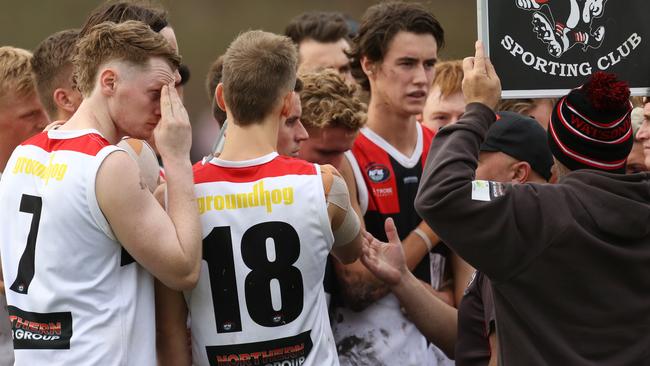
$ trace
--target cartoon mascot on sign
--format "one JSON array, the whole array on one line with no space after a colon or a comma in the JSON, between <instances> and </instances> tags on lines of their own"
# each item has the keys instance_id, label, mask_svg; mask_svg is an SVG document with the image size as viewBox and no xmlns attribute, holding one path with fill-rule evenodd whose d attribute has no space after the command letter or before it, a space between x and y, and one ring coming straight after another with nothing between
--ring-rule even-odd
<instances>
[{"instance_id":1,"label":"cartoon mascot on sign","mask_svg":"<svg viewBox=\"0 0 650 366\"><path fill-rule=\"evenodd\" d=\"M576 44L581 44L584 52L589 48L599 48L602 43L605 33L605 26L599 26L592 30L592 21L603 15L606 0L516 0L517 6L522 9L533 11L533 30L539 39L548 45L548 53L555 57L559 57Z\"/></svg>"}]
</instances>

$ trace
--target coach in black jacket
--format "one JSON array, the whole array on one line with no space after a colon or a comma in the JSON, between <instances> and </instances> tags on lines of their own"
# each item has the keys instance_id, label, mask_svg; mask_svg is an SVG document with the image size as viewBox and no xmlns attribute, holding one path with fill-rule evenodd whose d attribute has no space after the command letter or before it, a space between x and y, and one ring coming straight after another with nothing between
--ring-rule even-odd
<instances>
[{"instance_id":1,"label":"coach in black jacket","mask_svg":"<svg viewBox=\"0 0 650 366\"><path fill-rule=\"evenodd\" d=\"M446 244L493 281L493 286L501 364L506 365L650 365L650 174L623 175L625 160L633 143L630 121L629 88L610 75L596 72L584 85L558 101L549 128L549 144L556 160L555 171L560 180L558 185L519 184L515 185L473 181L480 145L495 116L492 109L500 92L500 83L489 61L483 58L482 46L478 43L476 58L465 60L465 96L469 103L463 118L454 125L443 128L435 138L426 164L416 202L416 210Z\"/></svg>"}]
</instances>

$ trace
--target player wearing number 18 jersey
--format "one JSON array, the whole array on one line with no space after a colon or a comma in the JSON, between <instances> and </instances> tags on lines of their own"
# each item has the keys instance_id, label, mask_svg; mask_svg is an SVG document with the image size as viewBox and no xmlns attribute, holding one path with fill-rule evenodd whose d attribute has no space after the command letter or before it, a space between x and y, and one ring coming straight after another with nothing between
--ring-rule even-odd
<instances>
[{"instance_id":1,"label":"player wearing number 18 jersey","mask_svg":"<svg viewBox=\"0 0 650 366\"><path fill-rule=\"evenodd\" d=\"M194 290L185 292L186 303L191 315L192 355L194 365L339 365L330 326L322 283L327 256L330 251L343 262L349 263L358 257L361 239L359 217L351 210L345 182L331 166L321 166L277 155L276 151L278 128L286 119L292 108L297 59L295 47L288 38L259 31L250 31L239 36L230 46L224 57L223 82L216 88L217 101L225 106L230 124L222 153L219 157L195 166L195 188L203 232L203 261L199 283ZM159 291L158 321L163 332L159 338L168 342L159 345L159 359L170 365L188 365L190 360L178 360L184 353L171 351L182 348L184 329L183 317L170 304L185 304L180 296ZM169 346L171 338L178 338L180 346ZM169 331L174 320L176 331Z\"/></svg>"}]
</instances>

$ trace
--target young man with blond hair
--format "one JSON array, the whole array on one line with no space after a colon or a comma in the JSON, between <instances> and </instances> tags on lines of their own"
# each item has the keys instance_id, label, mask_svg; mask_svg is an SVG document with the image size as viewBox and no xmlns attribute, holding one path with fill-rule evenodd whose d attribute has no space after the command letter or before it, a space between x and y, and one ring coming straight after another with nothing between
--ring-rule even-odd
<instances>
[{"instance_id":1,"label":"young man with blond hair","mask_svg":"<svg viewBox=\"0 0 650 366\"><path fill-rule=\"evenodd\" d=\"M82 97L78 90L74 87L72 58L75 53L75 45L79 38L79 29L69 29L52 34L40 43L35 50L32 61L34 78L38 91L39 97L49 116L51 121L67 121L73 114L81 102Z\"/></svg>"},{"instance_id":2,"label":"young man with blond hair","mask_svg":"<svg viewBox=\"0 0 650 366\"><path fill-rule=\"evenodd\" d=\"M297 78L294 90L292 108L284 123L279 127L278 136L277 152L281 155L293 157L297 157L303 143L309 136L301 120L302 110L299 96L303 88L303 84L301 80ZM206 78L206 90L210 98L212 105L212 115L217 122L220 129L228 127L224 125L226 119L226 112L219 107L216 97L216 88L222 80L223 66L223 55L221 55L211 65Z\"/></svg>"},{"instance_id":3,"label":"young man with blond hair","mask_svg":"<svg viewBox=\"0 0 650 366\"><path fill-rule=\"evenodd\" d=\"M463 73L461 60L439 62L434 69L434 81L422 112L421 121L423 125L436 132L442 127L456 122L465 111L465 101L462 92L462 85Z\"/></svg>"},{"instance_id":4,"label":"young man with blond hair","mask_svg":"<svg viewBox=\"0 0 650 366\"><path fill-rule=\"evenodd\" d=\"M502 99L497 106L495 110L504 111L510 111L528 116L536 120L544 129L548 128L549 123L556 99L550 98L540 98L536 99L524 98L522 99Z\"/></svg>"},{"instance_id":5,"label":"young man with blond hair","mask_svg":"<svg viewBox=\"0 0 650 366\"><path fill-rule=\"evenodd\" d=\"M26 141L12 153L0 190L0 209L9 214L0 224L2 268L7 284L7 297L14 338L16 365L155 365L153 299L153 279L146 270L170 287L187 290L196 284L200 267L200 229L193 193L189 152L191 131L187 115L174 88L178 76L179 57L166 40L141 22L129 21L119 24L107 22L94 27L79 42L74 62L77 85L84 98L74 115L60 128L41 133ZM136 163L123 151L113 145L126 135L142 139L150 137L154 132L167 170L168 214L164 211L140 179Z\"/></svg>"},{"instance_id":6,"label":"young man with blond hair","mask_svg":"<svg viewBox=\"0 0 650 366\"><path fill-rule=\"evenodd\" d=\"M351 208L345 183L334 168L277 155L278 127L286 120L294 102L297 60L295 47L288 38L260 31L250 31L242 34L231 43L224 57L222 82L216 89L217 102L226 112L230 123L223 150L219 157L195 166L195 182L203 232L204 264L197 289L184 293L187 304L179 293L160 292L158 313L160 329L159 359L169 365L190 365L184 350L186 343L184 330L187 311L191 312L192 346L192 363L203 366L226 363L244 364L339 365L329 322L322 283L325 269L325 259L330 251L343 262L355 261L359 254L361 237L358 217Z\"/></svg>"},{"instance_id":7,"label":"young man with blond hair","mask_svg":"<svg viewBox=\"0 0 650 366\"><path fill-rule=\"evenodd\" d=\"M44 128L48 121L34 85L31 63L32 53L23 49L6 46L0 48L0 155L0 172L4 171L7 162L15 147L28 138L39 132Z\"/></svg>"},{"instance_id":8,"label":"young man with blond hair","mask_svg":"<svg viewBox=\"0 0 650 366\"><path fill-rule=\"evenodd\" d=\"M0 48L0 176L1 176L12 151L24 140L41 131L48 121L47 116L38 98L31 74L32 69L31 65L32 55L29 51L17 48L5 46ZM13 365L13 348L11 336L11 328L8 318L4 284L0 270L0 366Z\"/></svg>"},{"instance_id":9,"label":"young man with blond hair","mask_svg":"<svg viewBox=\"0 0 650 366\"><path fill-rule=\"evenodd\" d=\"M299 157L310 162L320 164L330 164L340 171L347 184L354 183L353 173L348 165L341 164L345 152L351 148L360 128L365 124L366 114L366 107L357 96L357 87L353 84L348 84L341 74L331 69L325 69L318 72L300 73L300 78L303 82L303 88L300 96L302 107L302 121L308 134L308 139L303 143L299 152ZM324 289L330 309L337 305L338 286L333 266L333 259L328 255L324 283ZM356 199L351 199L353 210L362 218ZM351 198L356 196L356 188L353 184L348 186Z\"/></svg>"},{"instance_id":10,"label":"young man with blond hair","mask_svg":"<svg viewBox=\"0 0 650 366\"><path fill-rule=\"evenodd\" d=\"M339 168L345 152L351 148L360 129L364 126L366 118L366 107L355 93L357 89L354 85L346 84L345 80L336 71L326 69L319 72L305 73L299 75L303 83L303 89L300 95L302 106L302 121L309 135L309 139L303 143L299 156L305 160L320 164L330 164Z\"/></svg>"}]
</instances>

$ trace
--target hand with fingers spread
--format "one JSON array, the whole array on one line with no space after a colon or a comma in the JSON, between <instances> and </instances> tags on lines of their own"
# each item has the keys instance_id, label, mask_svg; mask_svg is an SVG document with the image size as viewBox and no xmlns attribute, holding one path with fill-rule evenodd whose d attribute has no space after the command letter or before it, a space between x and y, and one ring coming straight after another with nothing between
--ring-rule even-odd
<instances>
[{"instance_id":1,"label":"hand with fingers spread","mask_svg":"<svg viewBox=\"0 0 650 366\"><path fill-rule=\"evenodd\" d=\"M373 237L370 233L364 232L363 246L361 260L364 265L378 278L390 286L395 286L399 284L403 275L409 273L403 251L402 244L400 240L394 223L392 219L388 218L385 222L385 231L388 239L388 243L382 242Z\"/></svg>"},{"instance_id":2,"label":"hand with fingers spread","mask_svg":"<svg viewBox=\"0 0 650 366\"><path fill-rule=\"evenodd\" d=\"M484 104L494 110L500 98L501 90L500 80L490 60L485 55L484 48L481 41L476 41L476 52L474 57L468 57L463 60L463 66L464 76L462 84L462 88L466 103L468 104L476 102Z\"/></svg>"},{"instance_id":3,"label":"hand with fingers spread","mask_svg":"<svg viewBox=\"0 0 650 366\"><path fill-rule=\"evenodd\" d=\"M154 131L154 136L158 150L164 161L167 158L177 158L188 159L191 145L191 127L188 114L172 82L171 84L162 87L160 100L161 110L161 119Z\"/></svg>"}]
</instances>

